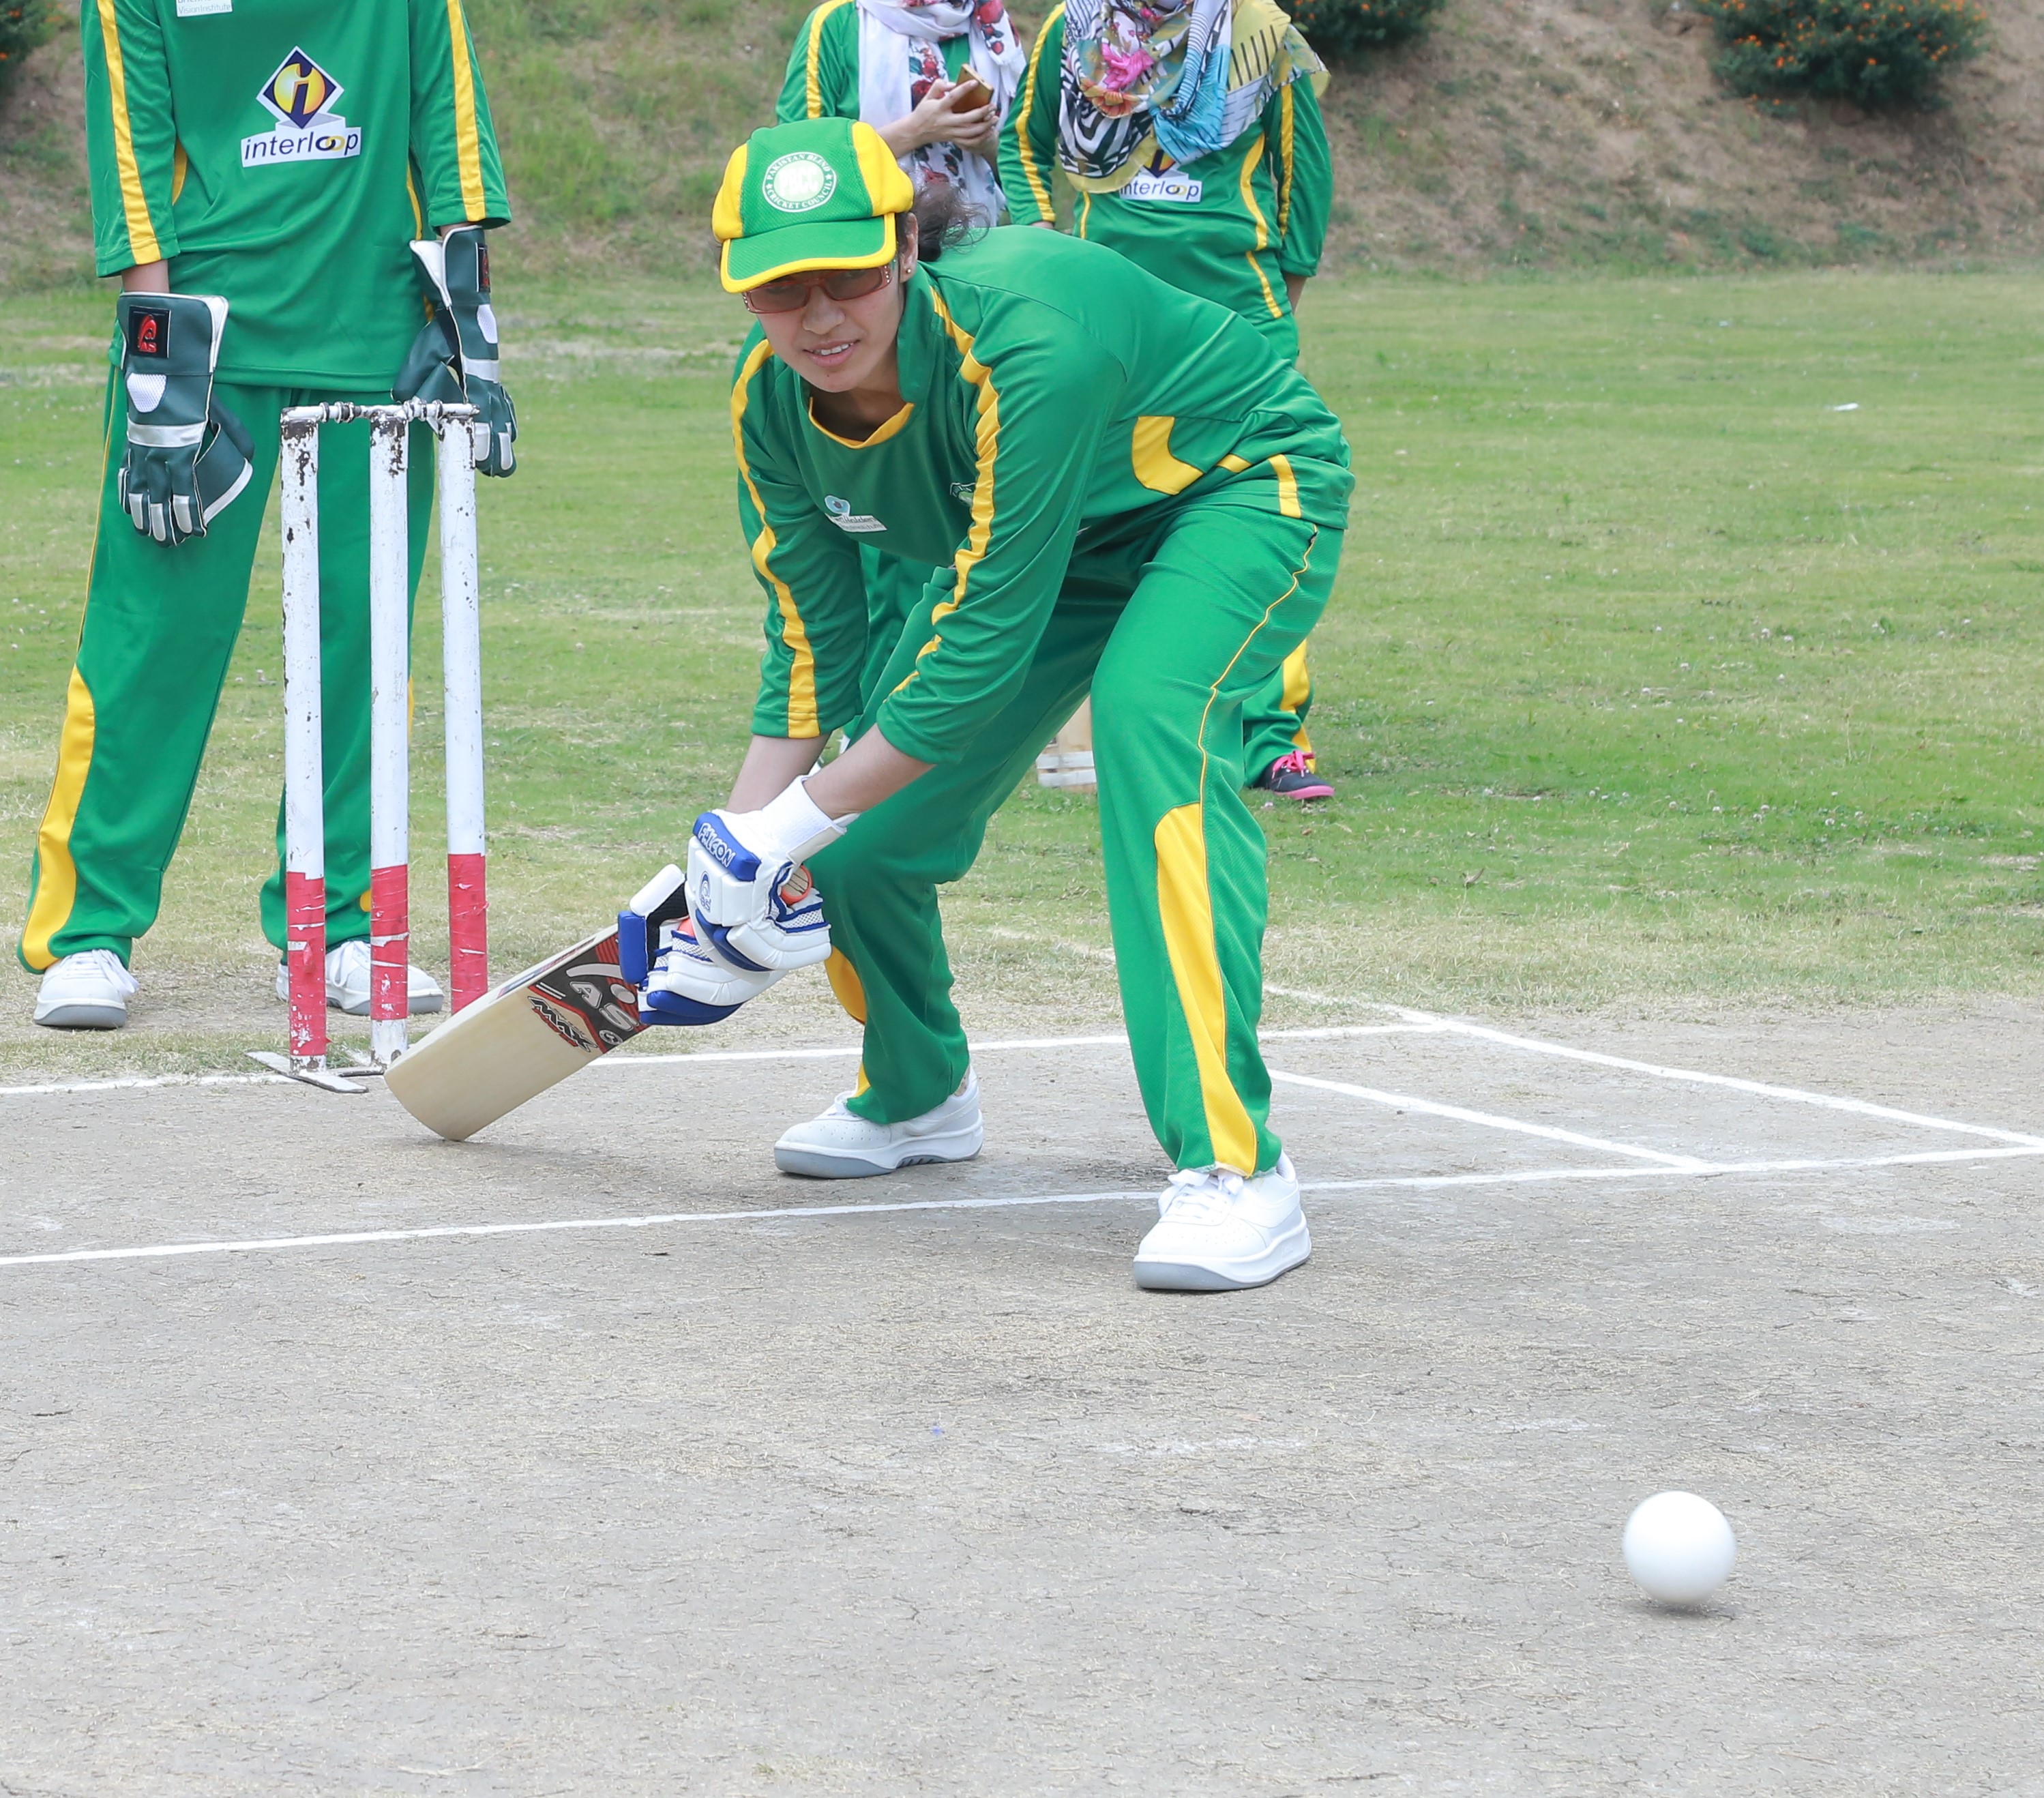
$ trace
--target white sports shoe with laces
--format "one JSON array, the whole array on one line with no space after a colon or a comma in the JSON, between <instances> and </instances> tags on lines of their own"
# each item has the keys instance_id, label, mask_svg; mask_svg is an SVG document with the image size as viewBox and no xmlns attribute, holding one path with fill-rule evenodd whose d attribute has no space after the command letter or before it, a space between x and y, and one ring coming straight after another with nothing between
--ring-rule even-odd
<instances>
[{"instance_id":1,"label":"white sports shoe with laces","mask_svg":"<svg viewBox=\"0 0 2044 1798\"><path fill-rule=\"evenodd\" d=\"M1308 1258L1312 1245L1290 1158L1282 1154L1274 1169L1247 1180L1233 1170L1216 1167L1178 1171L1158 1200L1159 1220L1143 1240L1134 1259L1136 1285L1149 1289L1186 1291L1232 1290L1264 1285Z\"/></svg>"},{"instance_id":2,"label":"white sports shoe with laces","mask_svg":"<svg viewBox=\"0 0 2044 1798\"><path fill-rule=\"evenodd\" d=\"M74 953L56 960L43 974L33 1014L33 1023L52 1028L107 1030L124 1028L127 1021L127 1001L138 991L137 983L115 952L98 949Z\"/></svg>"},{"instance_id":3,"label":"white sports shoe with laces","mask_svg":"<svg viewBox=\"0 0 2044 1798\"><path fill-rule=\"evenodd\" d=\"M368 1016L371 990L371 949L366 939L357 939L342 943L327 952L325 970L327 1004L348 1015L359 1016ZM444 992L427 970L409 965L407 982L409 1016L428 1015L442 1010L444 1002ZM279 962L275 988L278 999L289 1001L288 966Z\"/></svg>"},{"instance_id":4,"label":"white sports shoe with laces","mask_svg":"<svg viewBox=\"0 0 2044 1798\"><path fill-rule=\"evenodd\" d=\"M976 1076L969 1071L959 1089L939 1105L916 1118L889 1125L874 1123L851 1113L844 1102L854 1094L841 1094L824 1113L786 1131L774 1147L774 1159L783 1172L819 1178L861 1178L889 1173L905 1166L970 1159L978 1155L984 1139Z\"/></svg>"}]
</instances>

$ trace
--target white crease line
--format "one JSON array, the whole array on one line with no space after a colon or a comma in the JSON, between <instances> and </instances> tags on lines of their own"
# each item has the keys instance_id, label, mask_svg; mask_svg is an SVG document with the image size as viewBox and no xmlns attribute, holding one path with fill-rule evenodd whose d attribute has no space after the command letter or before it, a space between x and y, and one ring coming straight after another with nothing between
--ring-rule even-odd
<instances>
[{"instance_id":1,"label":"white crease line","mask_svg":"<svg viewBox=\"0 0 2044 1798\"><path fill-rule=\"evenodd\" d=\"M1273 1070L1268 1070L1271 1081L1361 1098L1398 1109L1475 1124L1495 1130L1539 1137L1607 1153L1654 1162L1667 1167L1691 1171L1707 1165L1695 1157L1666 1153L1566 1130L1365 1086Z\"/></svg>"},{"instance_id":2,"label":"white crease line","mask_svg":"<svg viewBox=\"0 0 2044 1798\"><path fill-rule=\"evenodd\" d=\"M1319 1005L1350 1004L1395 1012L1408 1021L1526 1051L1647 1074L1658 1078L1718 1086L1760 1096L1947 1131L1974 1135L2017 1144L2044 1146L2044 1136L1981 1126L1791 1087L1661 1065L1571 1047L1508 1032L1409 1007L1266 984L1266 993ZM1113 951L1061 939L1047 944L1062 951L1113 965ZM1045 939L1000 927L986 927L984 933L1011 940L1043 943Z\"/></svg>"},{"instance_id":3,"label":"white crease line","mask_svg":"<svg viewBox=\"0 0 2044 1798\"><path fill-rule=\"evenodd\" d=\"M1965 1123L1853 1099L1730 1076L1662 1065L1527 1037L1409 1008L1393 1008L1409 1022L1429 1024L1446 1032L1529 1051L1649 1075L1662 1079L1709 1085L1933 1129L1977 1135L2015 1144L2044 1149L2044 1136Z\"/></svg>"},{"instance_id":4,"label":"white crease line","mask_svg":"<svg viewBox=\"0 0 2044 1798\"><path fill-rule=\"evenodd\" d=\"M288 1077L277 1074L245 1074L238 1073L110 1078L104 1080L0 1087L0 1097L187 1086L237 1085L256 1084L295 1085Z\"/></svg>"},{"instance_id":5,"label":"white crease line","mask_svg":"<svg viewBox=\"0 0 2044 1798\"><path fill-rule=\"evenodd\" d=\"M236 1074L114 1078L104 1080L0 1087L0 1098L18 1097L198 1085L291 1085L296 1083L280 1074ZM856 1058L862 1051L857 1045L652 1055L628 1053L604 1057L593 1065L607 1068L663 1066L694 1062L735 1062ZM1439 1033L1434 1024L1408 1021L1371 1026L1308 1028L1258 1032L1264 1039L1321 1039L1360 1036ZM971 1053L1089 1047L1125 1047L1125 1034L1086 1036L976 1040L967 1043Z\"/></svg>"},{"instance_id":6,"label":"white crease line","mask_svg":"<svg viewBox=\"0 0 2044 1798\"><path fill-rule=\"evenodd\" d=\"M619 1068L673 1065L702 1062L734 1062L855 1057L862 1053L859 1045L833 1048L699 1052L667 1055L628 1054L606 1058L597 1066ZM1260 1039L1321 1039L1386 1035L1435 1033L1432 1025L1408 1022L1385 1025L1312 1028L1258 1031ZM1003 1051L1028 1051L1083 1047L1125 1047L1128 1039L1124 1034L1091 1036L975 1040L968 1041L969 1052L974 1055Z\"/></svg>"},{"instance_id":7,"label":"white crease line","mask_svg":"<svg viewBox=\"0 0 2044 1798\"><path fill-rule=\"evenodd\" d=\"M638 1229L691 1224L754 1223L791 1219L1093 1204L1121 1201L1155 1203L1155 1189L1094 1193L806 1206L716 1212L686 1212L523 1223L439 1226L269 1239L201 1242L0 1256L0 1267L115 1260L159 1258L405 1241L613 1229ZM1917 1164L1966 1162L2044 1156L2044 1146L1919 1152L1867 1158L1704 1163L1678 1167L1558 1168L1524 1171L1301 1182L1302 1193L1454 1188L1630 1179L1719 1177L1781 1173L1846 1171Z\"/></svg>"}]
</instances>

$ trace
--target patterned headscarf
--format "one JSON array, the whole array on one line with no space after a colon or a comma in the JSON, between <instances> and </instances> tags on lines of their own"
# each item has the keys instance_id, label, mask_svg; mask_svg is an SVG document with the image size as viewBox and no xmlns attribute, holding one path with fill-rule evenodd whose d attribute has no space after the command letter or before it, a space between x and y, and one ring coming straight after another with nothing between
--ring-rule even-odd
<instances>
[{"instance_id":1,"label":"patterned headscarf","mask_svg":"<svg viewBox=\"0 0 2044 1798\"><path fill-rule=\"evenodd\" d=\"M1093 192L1119 189L1149 161L1154 147L1181 166L1228 146L1256 122L1273 94L1296 79L1322 75L1324 66L1270 0L1066 0L1059 102L1058 159L1077 186Z\"/></svg>"}]
</instances>

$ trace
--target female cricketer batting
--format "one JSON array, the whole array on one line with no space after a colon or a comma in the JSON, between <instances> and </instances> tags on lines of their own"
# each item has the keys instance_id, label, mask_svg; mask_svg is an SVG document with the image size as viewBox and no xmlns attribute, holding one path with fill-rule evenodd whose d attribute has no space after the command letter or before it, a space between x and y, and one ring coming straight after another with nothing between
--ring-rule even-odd
<instances>
[{"instance_id":1,"label":"female cricketer batting","mask_svg":"<svg viewBox=\"0 0 2044 1798\"><path fill-rule=\"evenodd\" d=\"M1295 312L1306 281L1317 269L1332 199L1332 169L1316 93L1327 78L1321 61L1272 0L1068 0L1053 9L1037 37L1001 142L1001 174L1016 223L1053 225L1052 171L1060 169L1074 190L1073 233L1112 248L1171 285L1226 305L1253 325L1288 364L1300 353ZM1299 801L1330 797L1304 727L1312 690L1303 644L1247 709L1245 766L1259 788Z\"/></svg>"},{"instance_id":2,"label":"female cricketer batting","mask_svg":"<svg viewBox=\"0 0 2044 1798\"><path fill-rule=\"evenodd\" d=\"M460 0L87 0L81 10L97 271L122 277L106 407L107 448L98 535L52 793L37 836L21 961L42 974L34 1020L55 1028L116 1028L127 1021L132 948L155 920L244 608L285 406L416 396L476 405L476 466L486 474L510 472L516 423L498 374L483 232L509 218L494 135ZM318 482L329 1001L366 1012L368 997L367 425L324 428ZM433 482L430 438L421 428L410 451L412 581L420 574ZM282 951L285 920L280 870L261 893L263 928ZM412 969L412 1009L438 1009L438 986Z\"/></svg>"},{"instance_id":3,"label":"female cricketer batting","mask_svg":"<svg viewBox=\"0 0 2044 1798\"><path fill-rule=\"evenodd\" d=\"M782 1168L822 1177L882 1174L909 1162L970 1158L982 1141L978 1098L940 931L936 889L970 866L989 817L1090 686L1110 920L1133 1056L1149 1120L1176 1170L1135 1263L1143 1285L1201 1290L1261 1285L1305 1258L1311 1246L1292 1167L1266 1123L1269 1081L1258 1049L1266 845L1240 793L1241 706L1304 638L1325 605L1340 554L1352 481L1339 425L1311 389L1239 316L1172 288L1101 247L1038 232L995 231L962 245L935 215L870 127L827 118L759 130L732 157L713 211L724 282L757 315L732 391L741 521L769 605L755 734L727 808L699 818L689 856L691 955L663 957L647 997L731 1001L827 953L835 989L866 1031L859 1089L776 1146ZM863 691L868 623L857 546L874 536L950 572L926 593ZM828 945L790 870L806 862L828 917ZM855 741L813 774L825 736L855 718Z\"/></svg>"}]
</instances>

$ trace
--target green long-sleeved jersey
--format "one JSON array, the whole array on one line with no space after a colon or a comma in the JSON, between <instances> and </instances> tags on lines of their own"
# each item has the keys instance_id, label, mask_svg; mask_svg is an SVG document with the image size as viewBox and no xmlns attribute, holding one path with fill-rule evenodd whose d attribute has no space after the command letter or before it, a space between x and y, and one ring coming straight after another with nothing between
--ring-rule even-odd
<instances>
[{"instance_id":1,"label":"green long-sleeved jersey","mask_svg":"<svg viewBox=\"0 0 2044 1798\"><path fill-rule=\"evenodd\" d=\"M781 123L824 117L860 118L859 21L856 0L824 0L805 20L791 48L783 86L776 106L776 121ZM971 40L963 33L938 44L948 79L955 80L969 60Z\"/></svg>"},{"instance_id":2,"label":"green long-sleeved jersey","mask_svg":"<svg viewBox=\"0 0 2044 1798\"><path fill-rule=\"evenodd\" d=\"M503 178L483 86L459 0L83 0L81 15L97 267L102 275L167 258L174 291L225 294L231 305L218 371L222 379L261 383L386 386L396 374L423 317L409 241L441 225L508 221Z\"/></svg>"},{"instance_id":3,"label":"green long-sleeved jersey","mask_svg":"<svg viewBox=\"0 0 2044 1798\"><path fill-rule=\"evenodd\" d=\"M869 716L898 749L932 763L955 759L1020 683L1082 536L1152 509L1239 486L1246 502L1335 528L1345 526L1352 479L1340 424L1312 389L1239 316L1169 286L1102 247L1043 232L1000 229L918 270L907 286L897 352L904 408L860 443L841 438L814 422L806 382L776 357L757 328L741 351L731 401L741 522L768 605L756 732L793 738L825 734L859 714L869 612L857 547L863 543L951 571L952 583L912 674Z\"/></svg>"},{"instance_id":4,"label":"green long-sleeved jersey","mask_svg":"<svg viewBox=\"0 0 2044 1798\"><path fill-rule=\"evenodd\" d=\"M1114 248L1170 285L1225 305L1258 325L1288 360L1297 355L1297 331L1285 294L1283 276L1312 276L1318 269L1332 197L1332 169L1320 109L1309 79L1283 86L1265 109L1259 125L1223 149L1181 167L1159 152L1154 163L1115 193L1074 192L1074 234ZM1001 136L999 173L1015 224L1051 221L1065 8L1052 10L1032 48L1023 85Z\"/></svg>"}]
</instances>

